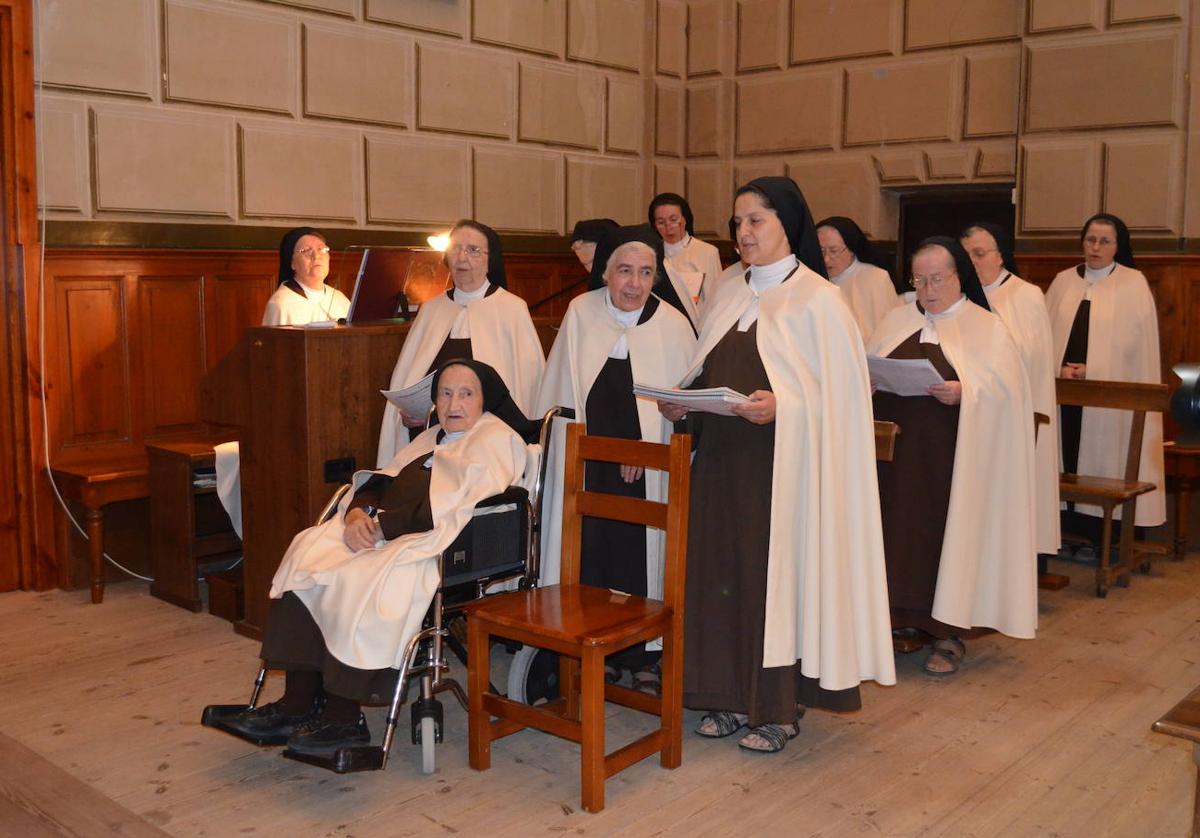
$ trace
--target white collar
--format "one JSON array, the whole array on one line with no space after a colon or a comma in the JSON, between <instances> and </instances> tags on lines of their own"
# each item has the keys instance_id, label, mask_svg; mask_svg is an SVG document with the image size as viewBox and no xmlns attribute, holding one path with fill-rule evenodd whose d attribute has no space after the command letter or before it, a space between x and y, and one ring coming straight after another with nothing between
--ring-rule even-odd
<instances>
[{"instance_id":1,"label":"white collar","mask_svg":"<svg viewBox=\"0 0 1200 838\"><path fill-rule=\"evenodd\" d=\"M618 308L611 300L609 289L605 287L603 295L606 309L623 331L608 354L609 358L623 360L629 356L627 331L638 324L645 306L633 311L625 311Z\"/></svg>"},{"instance_id":2,"label":"white collar","mask_svg":"<svg viewBox=\"0 0 1200 838\"><path fill-rule=\"evenodd\" d=\"M1115 261L1109 265L1098 269L1092 269L1085 266L1084 273L1084 279L1093 284L1106 278L1112 274L1115 270L1117 265Z\"/></svg>"},{"instance_id":3,"label":"white collar","mask_svg":"<svg viewBox=\"0 0 1200 838\"><path fill-rule=\"evenodd\" d=\"M944 311L936 314L925 310L925 322L919 339L919 343L939 345L940 341L937 331L937 321L947 318L956 312L968 301L965 293L961 298Z\"/></svg>"},{"instance_id":4,"label":"white collar","mask_svg":"<svg viewBox=\"0 0 1200 838\"><path fill-rule=\"evenodd\" d=\"M491 285L489 280L485 278L484 282L476 289L468 292L456 287L454 291L454 302L464 303L480 299L486 295Z\"/></svg>"},{"instance_id":5,"label":"white collar","mask_svg":"<svg viewBox=\"0 0 1200 838\"><path fill-rule=\"evenodd\" d=\"M780 284L795 270L799 263L797 258L794 254L790 253L782 259L772 264L760 266L756 265L750 267L748 284L756 296Z\"/></svg>"},{"instance_id":6,"label":"white collar","mask_svg":"<svg viewBox=\"0 0 1200 838\"><path fill-rule=\"evenodd\" d=\"M318 302L324 299L327 287L324 283L319 289L313 289L296 280L307 299Z\"/></svg>"},{"instance_id":7,"label":"white collar","mask_svg":"<svg viewBox=\"0 0 1200 838\"><path fill-rule=\"evenodd\" d=\"M837 285L840 285L845 282L860 264L856 256L845 270L835 276L830 276L830 281Z\"/></svg>"},{"instance_id":8,"label":"white collar","mask_svg":"<svg viewBox=\"0 0 1200 838\"><path fill-rule=\"evenodd\" d=\"M1003 283L1011 274L1006 270L1002 269L995 280L989 284L982 285L983 290L987 293L995 290L1000 287Z\"/></svg>"},{"instance_id":9,"label":"white collar","mask_svg":"<svg viewBox=\"0 0 1200 838\"><path fill-rule=\"evenodd\" d=\"M686 248L691 243L691 236L685 232L684 236L681 238L679 242L673 244L664 242L664 248L666 255L674 255Z\"/></svg>"}]
</instances>

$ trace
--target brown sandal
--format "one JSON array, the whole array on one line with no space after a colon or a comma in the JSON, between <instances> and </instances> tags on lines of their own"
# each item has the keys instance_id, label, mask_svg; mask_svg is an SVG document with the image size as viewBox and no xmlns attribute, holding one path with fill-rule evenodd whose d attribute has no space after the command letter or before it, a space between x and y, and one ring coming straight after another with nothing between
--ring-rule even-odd
<instances>
[{"instance_id":1,"label":"brown sandal","mask_svg":"<svg viewBox=\"0 0 1200 838\"><path fill-rule=\"evenodd\" d=\"M965 657L965 645L956 635L948 638L937 640L933 645L933 649L923 665L924 671L930 674L940 676L951 675L958 671Z\"/></svg>"}]
</instances>

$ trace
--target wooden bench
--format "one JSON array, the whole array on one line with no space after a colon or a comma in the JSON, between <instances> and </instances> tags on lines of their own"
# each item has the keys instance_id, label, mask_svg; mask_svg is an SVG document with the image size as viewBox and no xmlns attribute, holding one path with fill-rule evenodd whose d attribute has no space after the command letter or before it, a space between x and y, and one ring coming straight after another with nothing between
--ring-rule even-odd
<instances>
[{"instance_id":1,"label":"wooden bench","mask_svg":"<svg viewBox=\"0 0 1200 838\"><path fill-rule=\"evenodd\" d=\"M1138 480L1146 412L1162 412L1167 408L1169 389L1163 384L1063 379L1056 380L1058 405L1127 410L1133 412L1123 479L1065 473L1060 476L1060 496L1062 501L1100 506L1103 511L1101 548L1097 558L1096 595L1104 598L1112 582L1127 586L1131 570L1136 566L1148 572L1150 560L1166 553L1160 546L1134 543L1137 497L1155 490L1155 484ZM1110 564L1112 518L1116 506L1121 506L1122 522L1117 564Z\"/></svg>"},{"instance_id":2,"label":"wooden bench","mask_svg":"<svg viewBox=\"0 0 1200 838\"><path fill-rule=\"evenodd\" d=\"M1189 525L1191 492L1200 479L1200 447L1179 446L1176 441L1168 441L1163 444L1167 490L1174 493L1173 561L1182 561L1186 556L1189 539Z\"/></svg>"},{"instance_id":3,"label":"wooden bench","mask_svg":"<svg viewBox=\"0 0 1200 838\"><path fill-rule=\"evenodd\" d=\"M874 431L876 450L876 457L877 461L891 462L894 456L896 439L900 432L899 426L893 422L876 420L874 424Z\"/></svg>"},{"instance_id":4,"label":"wooden bench","mask_svg":"<svg viewBox=\"0 0 1200 838\"><path fill-rule=\"evenodd\" d=\"M125 457L51 466L50 473L64 499L81 504L85 509L85 534L88 544L91 584L91 602L102 603L104 591L104 507L111 503L149 497L148 456L143 452Z\"/></svg>"},{"instance_id":5,"label":"wooden bench","mask_svg":"<svg viewBox=\"0 0 1200 838\"><path fill-rule=\"evenodd\" d=\"M1197 767L1196 789L1193 804L1192 836L1200 836L1200 687L1199 686L1151 726L1154 731L1187 740L1193 743L1193 758Z\"/></svg>"}]
</instances>

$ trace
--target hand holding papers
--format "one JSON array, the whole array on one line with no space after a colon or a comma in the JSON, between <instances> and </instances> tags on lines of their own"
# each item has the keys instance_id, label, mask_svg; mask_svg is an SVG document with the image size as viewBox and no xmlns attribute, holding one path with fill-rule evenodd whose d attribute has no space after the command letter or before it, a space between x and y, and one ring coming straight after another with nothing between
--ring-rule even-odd
<instances>
[{"instance_id":1,"label":"hand holding papers","mask_svg":"<svg viewBox=\"0 0 1200 838\"><path fill-rule=\"evenodd\" d=\"M946 383L942 377L927 359L896 359L867 356L870 379L878 390L894 393L901 396L929 396L929 388Z\"/></svg>"},{"instance_id":2,"label":"hand holding papers","mask_svg":"<svg viewBox=\"0 0 1200 838\"><path fill-rule=\"evenodd\" d=\"M380 390L381 394L407 416L414 419L424 419L433 405L432 392L432 381L435 373L431 373L409 387L397 390Z\"/></svg>"},{"instance_id":3,"label":"hand holding papers","mask_svg":"<svg viewBox=\"0 0 1200 838\"><path fill-rule=\"evenodd\" d=\"M750 403L750 397L726 387L691 390L653 387L635 383L632 391L636 396L683 406L690 411L699 411L728 416L735 415L731 409L733 405Z\"/></svg>"}]
</instances>

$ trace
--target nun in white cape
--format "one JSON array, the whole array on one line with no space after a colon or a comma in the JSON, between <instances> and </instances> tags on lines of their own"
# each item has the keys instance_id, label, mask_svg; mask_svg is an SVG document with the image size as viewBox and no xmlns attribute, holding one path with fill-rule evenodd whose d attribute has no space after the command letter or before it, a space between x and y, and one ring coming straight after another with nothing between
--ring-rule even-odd
<instances>
[{"instance_id":1,"label":"nun in white cape","mask_svg":"<svg viewBox=\"0 0 1200 838\"><path fill-rule=\"evenodd\" d=\"M884 685L895 681L875 466L875 451L868 373L860 335L841 293L824 278L812 217L796 184L787 178L765 176L738 190L734 206L742 257L750 266L745 280L729 279L713 300L685 386L731 386L756 398L734 417L694 414L687 421L696 435L689 533L684 693L687 707L710 710L696 732L712 737L729 735L747 723L753 728L738 744L756 751L779 751L797 732L797 703L847 710L860 708L859 683L870 678ZM676 405L662 405L665 416L675 419L683 410Z\"/></svg>"},{"instance_id":2,"label":"nun in white cape","mask_svg":"<svg viewBox=\"0 0 1200 838\"><path fill-rule=\"evenodd\" d=\"M696 343L694 332L684 315L649 292L655 276L637 281L636 291L644 297L640 306L623 311L611 296L623 292L625 279L615 279L623 288L599 287L572 300L550 355L537 402L539 416L557 405L575 410L576 421L587 423L589 432L604 435L605 427L623 425L638 429L641 440L665 444L673 430L652 401L634 398L630 389L622 393L610 392L617 383L606 381L629 369L631 382L664 387L674 387L687 371ZM541 583L556 584L560 579L561 517L565 420L558 419L549 456L543 508ZM605 257L608 271L617 271L616 262L638 246L662 268L662 240L644 225L617 230ZM663 534L660 530L645 527L644 584L620 589L654 598L662 597ZM644 474L644 497L665 502L666 484L663 473L652 470ZM588 585L589 557L585 543L584 580ZM624 563L637 564L635 557L616 557ZM618 587L614 579L605 579L608 587ZM590 408L600 408L601 414L592 415Z\"/></svg>"},{"instance_id":3,"label":"nun in white cape","mask_svg":"<svg viewBox=\"0 0 1200 838\"><path fill-rule=\"evenodd\" d=\"M506 290L506 278L499 236L489 227L473 221L460 221L451 232L451 247L455 247L455 235L464 230L484 234L488 243L484 258L470 256L465 247L446 255L456 287L423 303L405 339L388 388L394 390L410 387L450 358L468 357L485 362L499 373L518 407L527 415L532 413L545 364L544 354L525 301ZM385 408L380 431L376 467L383 468L409 439L409 429L404 426L398 409L389 402ZM460 284L471 285L471 291L462 291Z\"/></svg>"},{"instance_id":4,"label":"nun in white cape","mask_svg":"<svg viewBox=\"0 0 1200 838\"><path fill-rule=\"evenodd\" d=\"M1116 252L1107 265L1095 259L1057 274L1045 296L1054 337L1054 357L1060 366L1072 362L1086 364L1086 379L1154 383L1162 383L1157 310L1147 280L1135 267L1128 229L1118 217L1101 213L1084 224L1081 241L1093 230L1097 238L1108 238L1116 230ZM1061 408L1063 469L1073 473L1123 479L1132 419L1131 412L1093 408ZM1135 525L1149 527L1161 525L1165 520L1163 437L1162 414L1146 413L1138 479L1156 484L1155 490L1138 498ZM1074 510L1088 516L1102 516L1101 508L1077 503ZM1121 520L1120 506L1113 513L1114 520ZM1077 449L1077 462L1067 462Z\"/></svg>"},{"instance_id":5,"label":"nun in white cape","mask_svg":"<svg viewBox=\"0 0 1200 838\"><path fill-rule=\"evenodd\" d=\"M934 422L902 421L895 462L880 464L880 469L904 469L915 460L915 470L900 473L900 479L880 480L888 548L889 581L894 579L892 609L911 607L902 598L900 579L925 578L927 568L936 571L930 616L948 630L929 624L918 626L951 643L944 648L937 644L925 669L942 674L955 670L965 651L956 631L985 626L1019 638L1033 638L1037 622L1033 411L1028 381L1019 352L1003 322L989 310L972 263L956 239L932 236L917 247L913 271L923 250L945 249L942 258L955 268L961 290L949 307L935 314L924 314L915 302L893 310L881 322L866 349L873 356L911 357L895 350L919 335L920 345L934 344L962 385L953 447L933 449L939 441L921 435ZM921 484L922 465L937 456L951 458L948 508L936 511L934 499L945 488ZM878 419L894 418L884 407L888 398L894 406L915 409L919 401L945 412L947 403L936 404L928 397L902 397L880 391L876 403ZM919 590L921 582L909 582L904 597L912 597L912 610L928 607L929 592ZM896 512L907 498L917 505L909 514ZM901 462L900 445L916 456ZM923 524L929 526L926 538L916 538ZM937 533L944 513L944 529Z\"/></svg>"}]
</instances>

